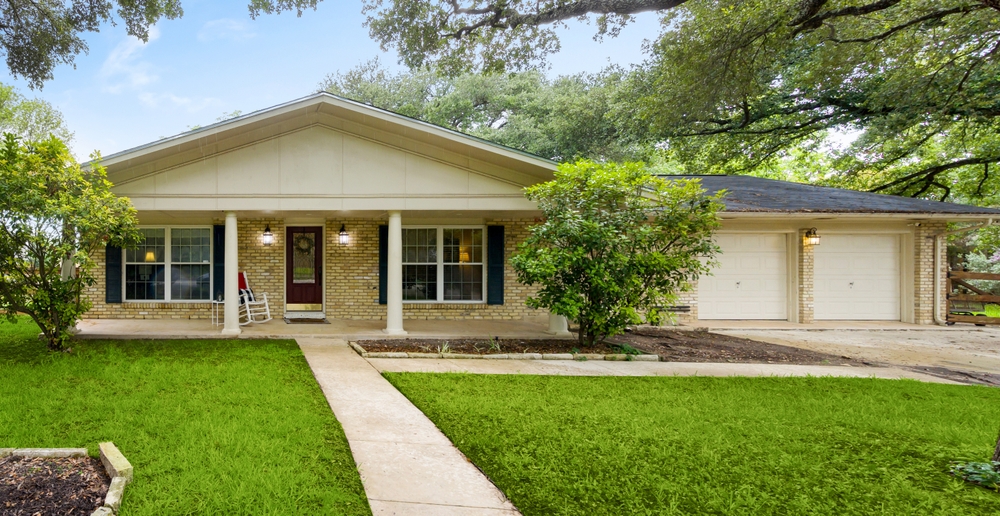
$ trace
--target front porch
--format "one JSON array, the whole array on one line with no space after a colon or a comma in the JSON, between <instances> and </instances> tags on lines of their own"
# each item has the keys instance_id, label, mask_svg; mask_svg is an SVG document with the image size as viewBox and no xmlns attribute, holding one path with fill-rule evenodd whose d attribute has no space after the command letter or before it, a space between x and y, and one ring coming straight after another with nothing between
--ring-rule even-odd
<instances>
[{"instance_id":1,"label":"front porch","mask_svg":"<svg viewBox=\"0 0 1000 516\"><path fill-rule=\"evenodd\" d=\"M207 319L85 319L78 324L78 338L93 339L213 339L220 337L220 326L215 326ZM487 338L491 337L514 338L555 338L549 331L549 321L547 316L510 320L406 320L406 334L399 337L418 338ZM350 340L364 338L387 338L384 320L358 320L328 319L329 324L289 324L280 319L275 319L266 323L243 326L239 338L293 338L313 336L320 337L334 337Z\"/></svg>"}]
</instances>

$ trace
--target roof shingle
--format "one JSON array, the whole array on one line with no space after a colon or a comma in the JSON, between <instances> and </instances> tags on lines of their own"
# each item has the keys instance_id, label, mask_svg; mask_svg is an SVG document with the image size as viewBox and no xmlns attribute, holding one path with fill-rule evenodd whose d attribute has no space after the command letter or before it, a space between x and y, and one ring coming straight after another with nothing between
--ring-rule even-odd
<instances>
[{"instance_id":1,"label":"roof shingle","mask_svg":"<svg viewBox=\"0 0 1000 516\"><path fill-rule=\"evenodd\" d=\"M746 176L708 175L693 175L675 176L663 175L664 179L700 179L703 186L711 195L723 189L729 192L723 200L726 212L821 213L919 214L1000 215L1000 210L996 209L843 189Z\"/></svg>"}]
</instances>

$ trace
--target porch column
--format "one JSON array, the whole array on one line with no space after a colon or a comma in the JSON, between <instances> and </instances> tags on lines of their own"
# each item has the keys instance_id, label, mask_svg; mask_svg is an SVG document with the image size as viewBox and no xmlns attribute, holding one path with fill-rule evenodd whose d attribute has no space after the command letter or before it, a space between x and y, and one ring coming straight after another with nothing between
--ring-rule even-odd
<instances>
[{"instance_id":1,"label":"porch column","mask_svg":"<svg viewBox=\"0 0 1000 516\"><path fill-rule=\"evenodd\" d=\"M568 328L568 322L566 317L552 313L549 313L549 329L547 333L559 336L566 336L570 335Z\"/></svg>"},{"instance_id":2,"label":"porch column","mask_svg":"<svg viewBox=\"0 0 1000 516\"><path fill-rule=\"evenodd\" d=\"M386 291L387 313L387 325L384 332L388 334L402 335L406 333L403 328L402 287L402 248L401 211L389 211L388 237L387 248L387 282Z\"/></svg>"},{"instance_id":3,"label":"porch column","mask_svg":"<svg viewBox=\"0 0 1000 516\"><path fill-rule=\"evenodd\" d=\"M239 335L241 331L239 325L238 263L238 243L237 220L235 212L227 212L225 223L225 261L224 324L223 335Z\"/></svg>"}]
</instances>

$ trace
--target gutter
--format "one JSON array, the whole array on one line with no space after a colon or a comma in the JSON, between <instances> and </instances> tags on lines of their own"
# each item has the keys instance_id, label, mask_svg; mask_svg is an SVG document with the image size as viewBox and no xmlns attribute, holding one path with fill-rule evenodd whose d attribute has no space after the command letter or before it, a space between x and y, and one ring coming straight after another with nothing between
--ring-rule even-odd
<instances>
[{"instance_id":1,"label":"gutter","mask_svg":"<svg viewBox=\"0 0 1000 516\"><path fill-rule=\"evenodd\" d=\"M980 229L992 225L994 220L990 217L987 222L955 230L944 232L934 236L934 277L933 284L934 288L933 299L933 322L937 325L945 325L947 321L943 321L940 316L941 296L940 290L941 284L941 255L940 251L943 244L943 239L948 236Z\"/></svg>"}]
</instances>

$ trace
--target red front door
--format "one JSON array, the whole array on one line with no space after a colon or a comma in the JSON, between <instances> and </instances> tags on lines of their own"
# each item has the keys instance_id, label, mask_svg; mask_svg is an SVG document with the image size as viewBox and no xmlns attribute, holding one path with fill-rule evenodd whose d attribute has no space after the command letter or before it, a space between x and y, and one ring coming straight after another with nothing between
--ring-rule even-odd
<instances>
[{"instance_id":1,"label":"red front door","mask_svg":"<svg viewBox=\"0 0 1000 516\"><path fill-rule=\"evenodd\" d=\"M286 292L287 296L286 311L323 311L322 263L323 247L322 227L286 227Z\"/></svg>"}]
</instances>

